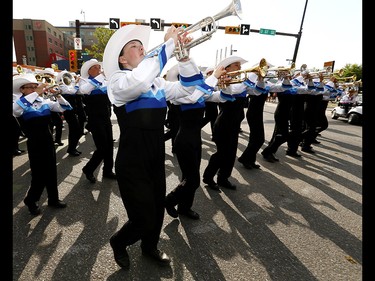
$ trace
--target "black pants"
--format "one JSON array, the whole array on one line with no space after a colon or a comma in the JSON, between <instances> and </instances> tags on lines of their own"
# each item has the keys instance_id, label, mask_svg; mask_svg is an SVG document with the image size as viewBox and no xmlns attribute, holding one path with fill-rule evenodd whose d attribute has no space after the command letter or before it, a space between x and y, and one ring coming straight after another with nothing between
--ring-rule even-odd
<instances>
[{"instance_id":1,"label":"black pants","mask_svg":"<svg viewBox=\"0 0 375 281\"><path fill-rule=\"evenodd\" d=\"M263 144L265 140L265 133L264 128L263 115L264 105L267 98L267 94L262 94L258 96L251 96L248 105L248 109L246 114L246 118L249 126L250 132L248 145L242 154L239 158L245 163L255 163L256 159L256 155L259 150Z\"/></svg>"},{"instance_id":2,"label":"black pants","mask_svg":"<svg viewBox=\"0 0 375 281\"><path fill-rule=\"evenodd\" d=\"M89 122L91 125L90 131L92 135L96 148L91 158L88 162L83 169L85 173L93 173L101 163L103 160L103 173L111 173L114 165L113 157L114 153L112 124L109 116L97 116L89 115Z\"/></svg>"}]
</instances>

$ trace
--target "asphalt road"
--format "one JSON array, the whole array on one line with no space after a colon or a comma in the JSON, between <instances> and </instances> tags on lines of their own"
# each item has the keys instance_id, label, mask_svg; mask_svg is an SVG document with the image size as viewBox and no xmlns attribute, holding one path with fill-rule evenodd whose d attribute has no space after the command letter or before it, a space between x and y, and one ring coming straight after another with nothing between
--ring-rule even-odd
<instances>
[{"instance_id":1,"label":"asphalt road","mask_svg":"<svg viewBox=\"0 0 375 281\"><path fill-rule=\"evenodd\" d=\"M278 151L279 163L267 163L259 153L257 160L261 166L261 170L246 170L236 161L231 180L237 185L237 190L223 190L219 193L205 188L203 182L196 194L194 209L202 216L198 222L186 218L174 219L166 214L159 245L173 260L169 267L160 267L141 256L139 242L129 248L131 267L129 271L123 271L115 263L109 241L110 236L126 222L126 213L120 198L116 181L103 179L101 168L96 171L97 183L93 184L87 181L81 171L94 149L91 134L82 137L79 150L83 152L80 157L69 157L66 153L67 124L62 132L65 146L57 148L57 162L60 197L68 203L67 209L57 210L48 207L45 192L40 202L43 213L36 217L31 216L23 202L30 180L30 172L26 153L13 159L13 280L27 281L48 280L58 281L137 280L206 280L211 281L228 280L232 281L265 280L298 281L321 280L334 281L338 280L353 281L362 280L363 265L362 252L362 127L348 124L344 119L334 120L329 118L329 127L319 138L320 143L314 146L315 154L302 153L302 158L296 159L285 155L285 143ZM178 184L179 168L168 141L166 145L166 175L168 192ZM208 124L202 132L203 148L201 174L206 167L209 157L215 150ZM274 124L273 115L276 104L267 102L264 111L264 122L267 142L271 137ZM244 150L249 136L247 122L243 120L237 156ZM118 145L119 128L113 114L113 125L116 153ZM24 139L20 146L25 149L26 145Z\"/></svg>"}]
</instances>

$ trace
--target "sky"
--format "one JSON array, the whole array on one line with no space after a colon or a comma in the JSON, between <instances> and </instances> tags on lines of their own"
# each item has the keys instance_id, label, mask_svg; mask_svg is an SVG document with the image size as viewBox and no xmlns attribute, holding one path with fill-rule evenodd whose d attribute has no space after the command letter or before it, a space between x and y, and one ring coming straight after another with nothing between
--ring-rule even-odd
<instances>
[{"instance_id":1,"label":"sky","mask_svg":"<svg viewBox=\"0 0 375 281\"><path fill-rule=\"evenodd\" d=\"M297 35L301 30L302 34L296 60L296 68L299 69L302 64L306 64L308 69L323 69L324 62L335 61L335 70L339 69L348 64L355 64L362 65L362 0L264 0L260 1L248 0L241 0L242 12L239 17L232 15L218 20L217 25L222 26L237 26L243 24L249 24L251 29L271 29L279 32ZM89 22L109 22L109 18L119 18L121 22L131 22L142 19L149 23L151 18L159 18L167 23L176 22L194 24L199 22L205 18L217 15L231 5L232 0L191 0L187 1L165 0L161 1L143 0L130 1L122 0L109 0L105 1L85 0L52 4L43 0L13 0L13 19L24 19L22 18L45 20L55 26L69 26L69 22L77 20ZM241 35L225 34L224 30L220 29L213 33L212 38L191 49L190 55L199 66L207 67L214 66L222 59L230 55L230 50L236 50L233 55L239 56L249 61L241 68L251 67L264 58L272 65L288 67L292 59L297 46L297 38L293 36L277 35L266 35L251 31L249 35ZM152 30L150 37L149 49L162 44L165 31L156 31ZM195 39L203 35L201 31L197 31L190 35ZM171 67L177 62L173 59L167 63L165 70ZM306 10L304 15L305 4Z\"/></svg>"}]
</instances>

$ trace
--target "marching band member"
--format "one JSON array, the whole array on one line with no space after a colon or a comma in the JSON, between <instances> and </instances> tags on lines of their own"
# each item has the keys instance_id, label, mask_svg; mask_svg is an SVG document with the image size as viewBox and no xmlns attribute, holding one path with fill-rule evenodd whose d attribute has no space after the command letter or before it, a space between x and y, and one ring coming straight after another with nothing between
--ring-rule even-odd
<instances>
[{"instance_id":1,"label":"marching band member","mask_svg":"<svg viewBox=\"0 0 375 281\"><path fill-rule=\"evenodd\" d=\"M211 76L205 79L205 84L197 88L196 92L189 96L173 100L172 102L178 109L179 128L175 138L174 147L181 172L181 179L179 185L170 192L166 197L166 211L172 217L177 218L179 214L195 220L200 218L199 214L191 209L196 191L200 185L200 169L202 150L201 127L207 101L215 104L228 101L221 97L220 91L213 91L218 82L218 78L226 72L223 66L217 68ZM178 206L176 211L174 206Z\"/></svg>"},{"instance_id":2,"label":"marching band member","mask_svg":"<svg viewBox=\"0 0 375 281\"><path fill-rule=\"evenodd\" d=\"M147 47L151 30L149 26L135 25L126 25L114 33L106 45L103 58L104 71L109 80L108 87L108 95L113 105L120 128L120 139L115 168L120 192L129 220L110 238L110 244L114 252L115 261L122 269L128 269L130 265L129 257L126 248L140 240L143 255L163 265L167 265L171 262L169 257L157 248L165 211L165 197L166 193L164 125L166 117L167 101L192 94L195 89L195 85L203 84L203 76L194 61L187 56L178 59L180 81L170 82L159 76L167 62L171 57L179 42L186 44L192 40L186 33L180 34L181 28L170 27L164 37L164 43L153 51L146 55Z\"/></svg>"},{"instance_id":3,"label":"marching band member","mask_svg":"<svg viewBox=\"0 0 375 281\"><path fill-rule=\"evenodd\" d=\"M236 186L229 181L234 165L236 157L239 133L241 123L245 116L244 111L244 107L246 96L246 91L248 86L244 83L240 83L236 84L232 84L221 90L221 96L229 101L219 104L219 113L214 125L213 140L216 145L216 152L210 156L208 165L204 171L203 178L203 182L210 188L219 191L221 186L222 187L235 190ZM237 71L241 69L241 64L248 62L244 59L237 56L230 56L221 61L218 66L223 66L227 72ZM214 179L215 175L217 175L217 184Z\"/></svg>"},{"instance_id":4,"label":"marching band member","mask_svg":"<svg viewBox=\"0 0 375 281\"><path fill-rule=\"evenodd\" d=\"M70 103L73 109L69 111L64 112L64 118L68 125L68 144L67 153L71 156L78 156L82 153L77 150L78 143L82 135L82 129L83 124L80 124L79 113L78 111L83 108L78 104L82 102L81 97L77 95L79 87L78 87L77 83L79 80L76 81L75 77L71 73L66 70L60 72L57 76L56 81L58 84L61 91L62 96Z\"/></svg>"},{"instance_id":5,"label":"marching band member","mask_svg":"<svg viewBox=\"0 0 375 281\"><path fill-rule=\"evenodd\" d=\"M261 71L257 71L257 73L250 73L247 79L251 82L253 87L249 88L247 93L250 97L246 117L250 130L249 141L247 146L238 160L247 169L259 169L260 165L256 163L256 156L259 150L262 146L265 140L265 135L263 118L263 114L265 102L267 100L269 92L276 93L286 90L280 82L273 84L268 81L264 81ZM263 152L263 156L271 161L276 158L274 152L267 155Z\"/></svg>"},{"instance_id":6,"label":"marching band member","mask_svg":"<svg viewBox=\"0 0 375 281\"><path fill-rule=\"evenodd\" d=\"M54 96L58 94L58 88L55 88L56 84L56 73L54 69L52 68L45 68L39 72L39 74L41 78L41 82L46 83L50 86L46 87L45 96L51 98L49 99L55 100ZM54 138L54 144L57 146L63 146L64 144L61 139L62 137L63 124L62 113L58 112L51 112L51 122L50 126L52 132L55 131Z\"/></svg>"},{"instance_id":7,"label":"marching band member","mask_svg":"<svg viewBox=\"0 0 375 281\"><path fill-rule=\"evenodd\" d=\"M81 70L81 77L79 81L79 89L80 93L85 95L85 100L88 123L87 125L92 135L94 142L96 148L91 158L82 169L82 171L91 183L95 183L96 179L93 173L103 161L103 178L116 179L116 174L112 171L114 164L114 153L113 134L111 118L112 108L107 92L107 83L106 78L102 71L102 63L95 59L90 59L83 64Z\"/></svg>"},{"instance_id":8,"label":"marching band member","mask_svg":"<svg viewBox=\"0 0 375 281\"><path fill-rule=\"evenodd\" d=\"M38 82L33 74L25 74L14 77L13 82L13 90L14 94L21 94L19 98L13 103L13 115L19 118L21 127L27 138L27 144L28 154L31 172L31 184L24 201L29 210L32 215L37 215L42 212L38 204L44 188L46 188L48 197L48 206L59 208L65 208L67 204L59 199L57 184L56 152L50 127L50 116L51 112L62 112L73 109L70 105L62 96L58 95L55 102L48 99L42 98L46 85Z\"/></svg>"},{"instance_id":9,"label":"marching band member","mask_svg":"<svg viewBox=\"0 0 375 281\"><path fill-rule=\"evenodd\" d=\"M249 73L248 77L249 81L253 84L253 88L250 88L247 93L249 99L248 106L246 114L246 118L250 131L248 144L238 160L247 169L259 169L260 165L256 163L256 155L259 150L263 144L265 140L264 124L263 119L263 115L264 105L269 93L269 87L263 81L263 77L259 74L253 73ZM263 83L262 87L259 85L255 86L258 81Z\"/></svg>"},{"instance_id":10,"label":"marching band member","mask_svg":"<svg viewBox=\"0 0 375 281\"><path fill-rule=\"evenodd\" d=\"M273 163L279 161L279 160L275 155L279 147L284 143L290 138L289 131L289 124L290 116L296 93L296 89L292 85L290 81L290 75L282 75L279 79L279 81L275 84L280 85L281 83L281 89L277 93L278 103L274 113L274 121L275 121L273 133L271 139L261 153L266 161ZM276 91L276 89L272 89L271 91Z\"/></svg>"},{"instance_id":11,"label":"marching band member","mask_svg":"<svg viewBox=\"0 0 375 281\"><path fill-rule=\"evenodd\" d=\"M298 152L298 147L302 139L302 135L304 116L304 106L306 95L311 94L312 91L315 91L315 87L311 77L309 76L307 71L303 70L296 72L294 78L290 81L292 85L296 90L296 94L293 100L293 103L291 111L290 124L290 133L287 142L288 147L286 153L288 156L295 157L302 157ZM307 149L304 150L307 152Z\"/></svg>"},{"instance_id":12,"label":"marching band member","mask_svg":"<svg viewBox=\"0 0 375 281\"><path fill-rule=\"evenodd\" d=\"M314 83L315 89L305 96L304 113L304 129L302 133L302 139L300 145L303 152L311 153L315 153L311 145L313 144L316 136L316 130L318 117L318 113L319 105L322 99L324 90L323 73L319 73L319 78L312 79L313 83ZM307 74L309 77L310 79L310 74Z\"/></svg>"},{"instance_id":13,"label":"marching band member","mask_svg":"<svg viewBox=\"0 0 375 281\"><path fill-rule=\"evenodd\" d=\"M328 82L324 85L324 89L325 89L322 94L322 99L318 107L318 112L315 136L314 141L314 143L319 143L316 139L318 135L320 133L328 128L328 120L326 115L326 111L328 106L329 101L332 101L336 100L337 96L339 95L339 91L336 89L337 79L335 76L331 76Z\"/></svg>"}]
</instances>

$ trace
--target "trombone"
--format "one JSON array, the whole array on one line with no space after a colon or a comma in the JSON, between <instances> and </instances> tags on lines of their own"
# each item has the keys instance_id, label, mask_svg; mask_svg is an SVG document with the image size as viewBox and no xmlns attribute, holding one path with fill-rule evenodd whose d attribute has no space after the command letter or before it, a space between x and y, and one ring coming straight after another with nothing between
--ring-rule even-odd
<instances>
[{"instance_id":1,"label":"trombone","mask_svg":"<svg viewBox=\"0 0 375 281\"><path fill-rule=\"evenodd\" d=\"M210 39L211 39L213 33L217 31L216 21L228 16L235 15L240 19L240 15L242 12L241 4L240 0L232 0L232 2L223 10L216 15L207 17L196 23L188 27L180 32L179 35L181 35L185 33L190 34L196 31L201 30L208 26L211 26L211 30L205 34L198 38L186 44L178 43L172 56L175 56L178 61L188 57L190 49ZM153 52L160 47L163 43L147 52L147 56Z\"/></svg>"},{"instance_id":2,"label":"trombone","mask_svg":"<svg viewBox=\"0 0 375 281\"><path fill-rule=\"evenodd\" d=\"M266 60L267 59L262 58L259 63L259 65L248 69L242 70L232 71L227 73L221 77L220 78L218 82L218 87L221 89L225 88L231 84L234 84L241 83L248 79L248 73L256 73L262 77L266 77L267 73L268 67ZM227 79L230 78L229 80Z\"/></svg>"}]
</instances>

